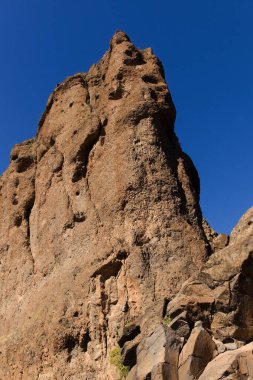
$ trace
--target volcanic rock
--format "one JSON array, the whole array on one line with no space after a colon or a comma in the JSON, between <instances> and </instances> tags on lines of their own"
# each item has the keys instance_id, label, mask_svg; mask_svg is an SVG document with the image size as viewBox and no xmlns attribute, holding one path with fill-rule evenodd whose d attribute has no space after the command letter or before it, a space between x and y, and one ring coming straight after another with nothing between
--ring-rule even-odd
<instances>
[{"instance_id":1,"label":"volcanic rock","mask_svg":"<svg viewBox=\"0 0 253 380\"><path fill-rule=\"evenodd\" d=\"M9 168L0 178L0 270L1 276L0 299L0 379L9 380L93 380L144 379L161 380L182 378L178 360L187 350L187 358L192 358L200 344L191 343L200 320L203 326L200 333L208 340L208 349L198 369L204 373L212 363L212 350L217 361L222 354L217 347L235 344L239 348L229 352L234 354L247 342L253 338L252 257L252 208L229 237L215 233L203 219L199 204L199 176L191 160L182 150L174 131L175 108L165 80L162 64L150 49L138 50L124 32L116 32L111 41L109 51L86 73L80 73L68 78L56 87L49 99L40 121L35 138L13 146ZM252 358L247 350L247 358L242 357L241 374Z\"/></svg>"},{"instance_id":2,"label":"volcanic rock","mask_svg":"<svg viewBox=\"0 0 253 380\"><path fill-rule=\"evenodd\" d=\"M110 375L109 353L116 347L126 325L138 322L142 335L152 327L143 324L142 318L147 311L157 327L161 321L164 299L173 296L188 277L200 268L208 253L208 243L202 227L202 218L199 206L199 178L192 161L181 149L174 132L175 109L165 80L162 65L151 49L138 50L123 32L117 32L112 39L109 50L98 64L92 66L87 74L81 73L67 79L55 89L50 97L41 119L36 137L12 148L10 167L1 178L0 210L1 296L1 347L0 372L3 379L55 378L60 379L96 379L115 378L115 374Z\"/></svg>"}]
</instances>

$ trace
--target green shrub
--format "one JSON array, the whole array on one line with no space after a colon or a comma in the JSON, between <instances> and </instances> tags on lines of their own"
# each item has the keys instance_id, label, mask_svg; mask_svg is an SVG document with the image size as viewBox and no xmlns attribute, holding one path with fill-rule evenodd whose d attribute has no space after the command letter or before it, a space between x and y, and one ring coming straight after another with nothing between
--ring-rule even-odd
<instances>
[{"instance_id":1,"label":"green shrub","mask_svg":"<svg viewBox=\"0 0 253 380\"><path fill-rule=\"evenodd\" d=\"M120 379L125 379L127 376L129 372L129 367L122 364L121 361L121 355L120 348L118 347L116 347L112 349L110 353L110 364L114 365L118 370L120 375Z\"/></svg>"},{"instance_id":2,"label":"green shrub","mask_svg":"<svg viewBox=\"0 0 253 380\"><path fill-rule=\"evenodd\" d=\"M170 323L172 320L170 316L171 315L167 315L163 320L163 324L167 325L170 324Z\"/></svg>"}]
</instances>

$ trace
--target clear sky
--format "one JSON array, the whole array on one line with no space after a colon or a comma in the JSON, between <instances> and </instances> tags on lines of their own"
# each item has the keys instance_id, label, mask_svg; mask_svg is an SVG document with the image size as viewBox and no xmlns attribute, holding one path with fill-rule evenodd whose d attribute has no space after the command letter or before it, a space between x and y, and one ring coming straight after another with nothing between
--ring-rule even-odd
<instances>
[{"instance_id":1,"label":"clear sky","mask_svg":"<svg viewBox=\"0 0 253 380\"><path fill-rule=\"evenodd\" d=\"M39 118L44 109L48 97L56 85L66 77L81 71L87 71L91 64L97 62L108 48L109 41L116 29L124 30L138 48L152 47L163 63L167 79L177 110L176 132L184 149L192 158L199 172L201 180L201 204L204 216L218 232L229 232L243 213L253 204L253 153L253 0L121 0L0 0L0 73L1 77L0 96L0 174L7 168L11 146L35 135Z\"/></svg>"}]
</instances>

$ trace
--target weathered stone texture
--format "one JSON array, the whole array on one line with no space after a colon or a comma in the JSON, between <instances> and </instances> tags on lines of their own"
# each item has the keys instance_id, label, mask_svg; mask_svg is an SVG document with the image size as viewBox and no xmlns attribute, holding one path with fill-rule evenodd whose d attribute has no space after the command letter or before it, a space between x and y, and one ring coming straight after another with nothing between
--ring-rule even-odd
<instances>
[{"instance_id":1,"label":"weathered stone texture","mask_svg":"<svg viewBox=\"0 0 253 380\"><path fill-rule=\"evenodd\" d=\"M0 379L6 380L117 380L125 377L129 380L162 380L221 379L215 373L216 363L222 378L248 378L252 375L253 304L253 209L249 210L232 232L231 237L214 232L202 217L199 205L199 177L191 159L182 151L174 131L175 109L165 81L162 65L151 49L138 50L123 32L117 32L112 39L109 50L98 64L92 66L88 73L81 73L67 79L55 89L48 101L35 138L13 147L9 169L0 178L0 270L1 277L0 298Z\"/></svg>"},{"instance_id":2,"label":"weathered stone texture","mask_svg":"<svg viewBox=\"0 0 253 380\"><path fill-rule=\"evenodd\" d=\"M15 146L12 152L10 166L1 179L0 207L1 281L1 321L0 332L1 338L0 377L11 379L86 379L115 378L115 369L107 363L110 352L120 339L127 324L138 324L143 335L154 327L144 321L149 314L155 328L161 323L164 298L173 296L188 277L200 268L207 256L208 245L202 226L202 218L199 206L199 180L197 172L189 157L182 151L173 130L175 111L160 62L150 49L138 50L124 33L118 31L112 39L109 50L98 64L92 66L87 74L81 73L67 79L57 87L49 99L35 139Z\"/></svg>"}]
</instances>

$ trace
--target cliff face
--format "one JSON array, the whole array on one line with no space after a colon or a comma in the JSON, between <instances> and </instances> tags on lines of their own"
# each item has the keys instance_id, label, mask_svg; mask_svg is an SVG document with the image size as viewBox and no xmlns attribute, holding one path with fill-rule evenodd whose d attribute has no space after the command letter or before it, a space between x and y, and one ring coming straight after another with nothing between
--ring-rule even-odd
<instances>
[{"instance_id":1,"label":"cliff face","mask_svg":"<svg viewBox=\"0 0 253 380\"><path fill-rule=\"evenodd\" d=\"M173 304L183 292L181 286L201 269L211 251L227 244L222 237L217 237L203 221L199 204L199 178L192 161L181 149L173 129L175 110L164 76L162 65L150 49L138 50L123 32L117 32L111 41L110 48L98 64L92 66L87 74L81 73L67 79L55 89L48 101L35 138L15 146L11 154L11 164L0 180L0 263L1 267L0 312L0 379L88 379L118 379L125 376L129 365L128 379L167 379L168 360L160 357L160 347L155 350L159 357L149 368L143 352L151 345L145 341L157 331L161 339L172 330L163 322ZM175 338L179 345L176 368L182 347L186 343L194 323L186 318L189 329L187 336ZM123 364L118 363L118 347L122 348L121 357Z\"/></svg>"}]
</instances>

